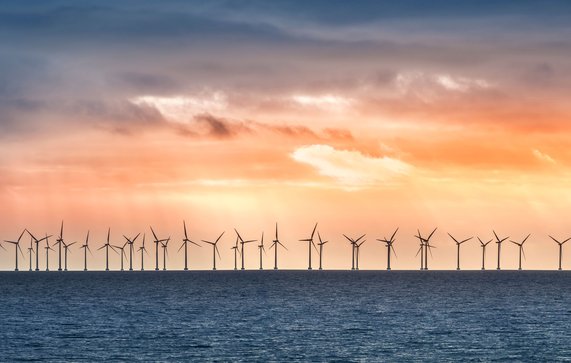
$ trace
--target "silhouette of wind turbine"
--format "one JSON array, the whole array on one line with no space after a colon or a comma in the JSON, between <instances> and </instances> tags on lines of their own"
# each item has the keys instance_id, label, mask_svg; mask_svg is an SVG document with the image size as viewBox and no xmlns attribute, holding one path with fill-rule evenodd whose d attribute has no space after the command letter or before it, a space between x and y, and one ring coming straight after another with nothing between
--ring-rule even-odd
<instances>
[{"instance_id":1,"label":"silhouette of wind turbine","mask_svg":"<svg viewBox=\"0 0 571 363\"><path fill-rule=\"evenodd\" d=\"M263 270L263 264L262 251L265 255L266 253L264 245L264 233L262 232L260 243L260 245L258 245L259 251L260 265L259 269L262 270Z\"/></svg>"},{"instance_id":2,"label":"silhouette of wind turbine","mask_svg":"<svg viewBox=\"0 0 571 363\"><path fill-rule=\"evenodd\" d=\"M481 245L482 249L482 270L485 270L485 262L486 246L494 240L492 239L488 240L490 241L484 242L478 237L478 239Z\"/></svg>"},{"instance_id":3,"label":"silhouette of wind turbine","mask_svg":"<svg viewBox=\"0 0 571 363\"><path fill-rule=\"evenodd\" d=\"M362 246L366 241L367 240L363 240L359 243L355 243L355 260L356 264L355 269L358 270L359 270L359 256L361 244Z\"/></svg>"},{"instance_id":4,"label":"silhouette of wind turbine","mask_svg":"<svg viewBox=\"0 0 571 363\"><path fill-rule=\"evenodd\" d=\"M464 243L474 238L472 237L459 241L455 238L449 233L448 234L453 240L456 243L457 247L457 269L455 270L460 270L460 246Z\"/></svg>"},{"instance_id":5,"label":"silhouette of wind turbine","mask_svg":"<svg viewBox=\"0 0 571 363\"><path fill-rule=\"evenodd\" d=\"M234 269L236 272L237 268L237 255L240 254L239 245L239 239L237 235L236 238L235 245L230 249L234 250Z\"/></svg>"},{"instance_id":6,"label":"silhouette of wind turbine","mask_svg":"<svg viewBox=\"0 0 571 363\"><path fill-rule=\"evenodd\" d=\"M67 271L67 261L68 249L73 245L77 243L78 242L73 242L69 244L66 244L62 239L62 243L64 247L64 271Z\"/></svg>"},{"instance_id":7,"label":"silhouette of wind turbine","mask_svg":"<svg viewBox=\"0 0 571 363\"><path fill-rule=\"evenodd\" d=\"M518 270L522 270L522 253L525 259L524 244L528 239L531 235L532 234L529 234L519 243L515 241L511 240L509 241L519 247L519 265Z\"/></svg>"},{"instance_id":8,"label":"silhouette of wind turbine","mask_svg":"<svg viewBox=\"0 0 571 363\"><path fill-rule=\"evenodd\" d=\"M328 243L328 241L323 241L320 235L319 231L317 232L319 241L318 243L319 247L319 270L322 270L322 262L323 248L324 244Z\"/></svg>"},{"instance_id":9,"label":"silhouette of wind turbine","mask_svg":"<svg viewBox=\"0 0 571 363\"><path fill-rule=\"evenodd\" d=\"M280 241L278 237L278 225L276 222L275 237L275 238L269 248L270 249L274 248L274 255L275 253L274 262L274 270L278 270L278 246L282 246L286 251L288 250Z\"/></svg>"},{"instance_id":10,"label":"silhouette of wind turbine","mask_svg":"<svg viewBox=\"0 0 571 363\"><path fill-rule=\"evenodd\" d=\"M15 271L19 271L18 266L18 252L19 250L23 257L24 255L20 246L20 242L22 237L26 231L25 229L24 229L18 238L17 241L13 241L5 240L3 241L7 243L14 244L15 246Z\"/></svg>"},{"instance_id":11,"label":"silhouette of wind turbine","mask_svg":"<svg viewBox=\"0 0 571 363\"><path fill-rule=\"evenodd\" d=\"M124 235L123 236L126 240L126 242L129 246L129 271L133 271L133 262L134 244L135 242L140 235L140 233L139 233L132 239L130 239Z\"/></svg>"},{"instance_id":12,"label":"silhouette of wind turbine","mask_svg":"<svg viewBox=\"0 0 571 363\"><path fill-rule=\"evenodd\" d=\"M100 250L104 248L105 248L106 256L106 267L105 271L109 271L109 254L108 252L110 247L114 252L118 253L115 249L115 247L110 244L110 227L108 230L107 241L104 245L97 249Z\"/></svg>"},{"instance_id":13,"label":"silhouette of wind turbine","mask_svg":"<svg viewBox=\"0 0 571 363\"><path fill-rule=\"evenodd\" d=\"M161 244L167 240L168 239L163 239L159 240L155 232L152 227L151 225L150 228L154 237L155 249L155 263L156 261L155 267L155 271L158 271L159 269L159 243L161 243Z\"/></svg>"},{"instance_id":14,"label":"silhouette of wind turbine","mask_svg":"<svg viewBox=\"0 0 571 363\"><path fill-rule=\"evenodd\" d=\"M47 235L43 238L37 239L27 228L26 230L30 236L34 241L34 242L36 245L36 271L40 271L40 265L39 261L40 251L40 242L48 238L48 235Z\"/></svg>"},{"instance_id":15,"label":"silhouette of wind turbine","mask_svg":"<svg viewBox=\"0 0 571 363\"><path fill-rule=\"evenodd\" d=\"M29 255L29 271L32 271L32 254L34 254L33 241L33 239L30 235L30 246L27 250Z\"/></svg>"},{"instance_id":16,"label":"silhouette of wind turbine","mask_svg":"<svg viewBox=\"0 0 571 363\"><path fill-rule=\"evenodd\" d=\"M245 260L245 254L244 245L248 243L256 242L256 240L250 240L244 241L242 237L240 236L239 232L235 229L234 229L240 241L241 249L241 270L244 270L245 268L244 262Z\"/></svg>"},{"instance_id":17,"label":"silhouette of wind turbine","mask_svg":"<svg viewBox=\"0 0 571 363\"><path fill-rule=\"evenodd\" d=\"M163 250L163 271L165 271L167 270L166 265L166 261L168 254L168 244L170 241L170 235L169 238L165 239L167 240L163 242L161 242L161 246Z\"/></svg>"},{"instance_id":18,"label":"silhouette of wind turbine","mask_svg":"<svg viewBox=\"0 0 571 363\"><path fill-rule=\"evenodd\" d=\"M395 237L399 229L398 227L392 235L390 239L385 238L383 239L377 239L377 241L385 243L387 248L387 271L391 271L391 263L390 259L391 255L391 251L395 256L396 258L396 253L394 249L393 244L395 241Z\"/></svg>"},{"instance_id":19,"label":"silhouette of wind turbine","mask_svg":"<svg viewBox=\"0 0 571 363\"><path fill-rule=\"evenodd\" d=\"M120 271L124 271L124 259L127 259L126 254L124 250L128 243L129 242L126 242L121 246L114 245L113 247L114 247L119 250L120 250L121 264Z\"/></svg>"},{"instance_id":20,"label":"silhouette of wind turbine","mask_svg":"<svg viewBox=\"0 0 571 363\"><path fill-rule=\"evenodd\" d=\"M87 271L87 252L89 251L90 254L92 254L88 244L90 232L88 230L85 242L86 243L79 248L85 249L84 250L84 271Z\"/></svg>"},{"instance_id":21,"label":"silhouette of wind turbine","mask_svg":"<svg viewBox=\"0 0 571 363\"><path fill-rule=\"evenodd\" d=\"M184 270L187 271L188 269L188 243L191 243L199 247L202 247L198 243L194 242L188 238L186 224L184 220L183 219L184 233L184 237L183 242L181 246L178 250L177 252L179 252L184 246L184 262L185 260Z\"/></svg>"},{"instance_id":22,"label":"silhouette of wind turbine","mask_svg":"<svg viewBox=\"0 0 571 363\"><path fill-rule=\"evenodd\" d=\"M46 271L49 271L49 250L55 251L51 246L50 248L49 241L49 237L52 237L46 234L46 237L44 238L46 242L46 246L44 247L46 251Z\"/></svg>"},{"instance_id":23,"label":"silhouette of wind turbine","mask_svg":"<svg viewBox=\"0 0 571 363\"><path fill-rule=\"evenodd\" d=\"M222 232L218 238L213 242L204 240L202 240L202 242L207 243L213 246L213 270L216 270L216 254L218 254L219 258L221 257L218 249L217 244L220 240L222 236L223 236L225 232Z\"/></svg>"},{"instance_id":24,"label":"silhouette of wind turbine","mask_svg":"<svg viewBox=\"0 0 571 363\"><path fill-rule=\"evenodd\" d=\"M422 266L422 254L421 255L421 269L428 270L428 254L429 252L432 258L432 254L431 249L437 247L430 245L430 240L436 231L437 229L436 227L429 235L427 238L423 238L421 235L419 230L417 230L418 234L416 237L419 238L421 245L419 251L420 252L422 253L424 248L424 266ZM418 251L417 254L418 256Z\"/></svg>"},{"instance_id":25,"label":"silhouette of wind turbine","mask_svg":"<svg viewBox=\"0 0 571 363\"><path fill-rule=\"evenodd\" d=\"M64 224L63 219L61 225L60 233L59 237L56 239L56 243L58 246L58 271L62 271L62 245L64 241L63 238L63 226Z\"/></svg>"},{"instance_id":26,"label":"silhouette of wind turbine","mask_svg":"<svg viewBox=\"0 0 571 363\"><path fill-rule=\"evenodd\" d=\"M311 251L312 246L314 247L317 252L317 248L314 242L313 238L316 231L317 225L319 223L316 223L311 234L310 238L304 239L299 240L299 241L304 242L308 242L308 255L309 257L308 270L312 270L312 266L311 262L312 262L311 258L312 256L312 249Z\"/></svg>"},{"instance_id":27,"label":"silhouette of wind turbine","mask_svg":"<svg viewBox=\"0 0 571 363\"><path fill-rule=\"evenodd\" d=\"M138 250L141 254L141 271L144 271L144 257L143 253L146 253L148 256L148 253L145 247L145 234L143 234L142 246L141 247L140 246Z\"/></svg>"},{"instance_id":28,"label":"silhouette of wind turbine","mask_svg":"<svg viewBox=\"0 0 571 363\"><path fill-rule=\"evenodd\" d=\"M558 244L559 248L559 265L558 270L562 270L562 259L563 245L570 240L571 240L571 237L563 241L559 241L550 235L549 236L554 242Z\"/></svg>"},{"instance_id":29,"label":"silhouette of wind turbine","mask_svg":"<svg viewBox=\"0 0 571 363\"><path fill-rule=\"evenodd\" d=\"M342 235L348 240L351 245L352 251L352 265L351 270L355 270L355 251L356 245L361 239L365 237L365 234L356 239L353 239L344 234Z\"/></svg>"},{"instance_id":30,"label":"silhouette of wind turbine","mask_svg":"<svg viewBox=\"0 0 571 363\"><path fill-rule=\"evenodd\" d=\"M497 265L497 270L500 270L501 268L500 261L501 263L501 244L509 238L509 236L502 239L501 240L493 229L493 231L494 235L496 239L496 242L495 242L498 246Z\"/></svg>"}]
</instances>

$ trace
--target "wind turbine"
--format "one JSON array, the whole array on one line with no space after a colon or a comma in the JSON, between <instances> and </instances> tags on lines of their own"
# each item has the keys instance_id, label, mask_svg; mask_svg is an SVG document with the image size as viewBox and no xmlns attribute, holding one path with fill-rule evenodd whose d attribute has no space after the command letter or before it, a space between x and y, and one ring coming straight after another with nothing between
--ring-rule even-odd
<instances>
[{"instance_id":1,"label":"wind turbine","mask_svg":"<svg viewBox=\"0 0 571 363\"><path fill-rule=\"evenodd\" d=\"M237 235L236 238L235 245L230 249L234 250L234 269L236 272L237 268L237 255L240 254L239 245L238 247L239 241L239 239Z\"/></svg>"},{"instance_id":2,"label":"wind turbine","mask_svg":"<svg viewBox=\"0 0 571 363\"><path fill-rule=\"evenodd\" d=\"M31 237L36 245L35 256L36 254L36 264L35 271L39 271L39 243L44 240L48 240L46 239L52 236L50 235L40 239L37 239L30 231L26 229L27 232Z\"/></svg>"},{"instance_id":3,"label":"wind turbine","mask_svg":"<svg viewBox=\"0 0 571 363\"><path fill-rule=\"evenodd\" d=\"M313 240L314 236L317 226L318 223L316 223L311 234L310 238L304 239L299 240L299 241L304 242L308 242L308 255L309 257L308 270L312 270L311 260L312 252L311 247L313 246L316 250L317 252L317 248Z\"/></svg>"},{"instance_id":4,"label":"wind turbine","mask_svg":"<svg viewBox=\"0 0 571 363\"><path fill-rule=\"evenodd\" d=\"M33 239L34 238L30 237L30 246L27 250L29 255L29 271L32 271L32 254L34 254L33 241Z\"/></svg>"},{"instance_id":5,"label":"wind turbine","mask_svg":"<svg viewBox=\"0 0 571 363\"><path fill-rule=\"evenodd\" d=\"M481 243L482 251L482 270L485 270L485 262L486 246L493 241L492 239L486 242L484 242L478 237L479 242Z\"/></svg>"},{"instance_id":6,"label":"wind turbine","mask_svg":"<svg viewBox=\"0 0 571 363\"><path fill-rule=\"evenodd\" d=\"M274 270L278 270L278 246L282 246L286 251L288 250L280 241L278 237L278 225L276 222L275 237L275 238L269 248L269 249L274 248L275 257L274 260Z\"/></svg>"},{"instance_id":7,"label":"wind turbine","mask_svg":"<svg viewBox=\"0 0 571 363\"><path fill-rule=\"evenodd\" d=\"M385 238L383 239L377 239L377 241L385 243L387 248L387 271L391 271L391 263L390 265L391 259L390 261L391 256L391 252L394 253L394 254L396 258L396 253L394 249L393 244L395 241L395 237L399 229L398 227L392 235L390 239Z\"/></svg>"},{"instance_id":8,"label":"wind turbine","mask_svg":"<svg viewBox=\"0 0 571 363\"><path fill-rule=\"evenodd\" d=\"M126 242L129 246L129 271L133 271L133 257L134 247L134 243L136 240L140 235L140 233L139 233L132 239L130 239L124 235L123 236L126 240L128 242Z\"/></svg>"},{"instance_id":9,"label":"wind turbine","mask_svg":"<svg viewBox=\"0 0 571 363\"><path fill-rule=\"evenodd\" d=\"M144 271L144 257L143 253L146 253L148 256L148 253L145 247L145 234L143 234L142 246L141 247L140 246L138 250L141 254L141 271Z\"/></svg>"},{"instance_id":10,"label":"wind turbine","mask_svg":"<svg viewBox=\"0 0 571 363\"><path fill-rule=\"evenodd\" d=\"M124 250L128 242L126 242L121 246L112 246L120 250L121 264L120 271L124 271L124 259L127 259L126 254Z\"/></svg>"},{"instance_id":11,"label":"wind turbine","mask_svg":"<svg viewBox=\"0 0 571 363\"><path fill-rule=\"evenodd\" d=\"M559 241L553 237L549 235L549 236L554 242L558 244L559 248L559 265L558 270L562 270L562 252L563 246L567 241L571 240L571 237L563 241Z\"/></svg>"},{"instance_id":12,"label":"wind turbine","mask_svg":"<svg viewBox=\"0 0 571 363\"><path fill-rule=\"evenodd\" d=\"M319 231L318 230L318 235L319 243L318 241L319 249L319 270L322 270L322 262L323 248L324 244L328 243L328 241L323 241L320 235Z\"/></svg>"},{"instance_id":13,"label":"wind turbine","mask_svg":"<svg viewBox=\"0 0 571 363\"><path fill-rule=\"evenodd\" d=\"M501 240L493 229L493 232L496 239L496 242L495 242L498 246L497 266L497 270L500 270L501 268L500 264L501 250L501 244L506 240L510 237L509 236L502 239Z\"/></svg>"},{"instance_id":14,"label":"wind turbine","mask_svg":"<svg viewBox=\"0 0 571 363\"><path fill-rule=\"evenodd\" d=\"M155 271L158 271L159 269L159 243L161 243L161 244L167 240L165 239L163 239L159 240L155 232L152 227L151 225L150 228L154 237L155 249L155 260L156 262L155 267Z\"/></svg>"},{"instance_id":15,"label":"wind turbine","mask_svg":"<svg viewBox=\"0 0 571 363\"><path fill-rule=\"evenodd\" d=\"M432 257L431 248L437 248L431 245L430 244L430 240L436 231L437 229L436 227L429 235L426 239L421 236L419 229L418 231L418 235L414 237L420 238L419 239L421 243L421 246L419 251L422 252L423 247L424 249L424 266L422 266L422 254L421 257L421 269L428 270L428 254L429 252ZM418 251L417 254L418 256Z\"/></svg>"},{"instance_id":16,"label":"wind turbine","mask_svg":"<svg viewBox=\"0 0 571 363\"><path fill-rule=\"evenodd\" d=\"M26 231L27 230L23 230L17 241L14 241L4 240L4 242L14 244L15 246L15 271L19 271L18 266L18 249L22 255L23 257L24 255L20 246L20 242L22 237Z\"/></svg>"},{"instance_id":17,"label":"wind turbine","mask_svg":"<svg viewBox=\"0 0 571 363\"><path fill-rule=\"evenodd\" d=\"M361 245L365 243L366 241L367 240L363 240L359 243L355 243L355 259L356 265L355 269L358 270L359 270L359 254Z\"/></svg>"},{"instance_id":18,"label":"wind turbine","mask_svg":"<svg viewBox=\"0 0 571 363\"><path fill-rule=\"evenodd\" d=\"M218 249L217 244L220 240L222 236L223 236L225 232L221 232L223 233L213 242L204 240L202 240L202 242L207 243L213 246L213 270L216 270L216 253L218 253L219 258L221 257Z\"/></svg>"},{"instance_id":19,"label":"wind turbine","mask_svg":"<svg viewBox=\"0 0 571 363\"><path fill-rule=\"evenodd\" d=\"M460 246L464 243L474 238L472 237L459 241L455 238L449 233L447 234L453 239L457 246L457 269L455 270L460 270Z\"/></svg>"},{"instance_id":20,"label":"wind turbine","mask_svg":"<svg viewBox=\"0 0 571 363\"><path fill-rule=\"evenodd\" d=\"M80 248L84 249L84 271L87 271L87 252L89 251L90 254L92 254L88 244L89 238L89 230L87 233L85 244L80 247Z\"/></svg>"},{"instance_id":21,"label":"wind turbine","mask_svg":"<svg viewBox=\"0 0 571 363\"><path fill-rule=\"evenodd\" d=\"M64 248L64 271L67 271L67 256L69 247L70 247L78 242L73 242L69 244L64 244L66 243L62 241Z\"/></svg>"},{"instance_id":22,"label":"wind turbine","mask_svg":"<svg viewBox=\"0 0 571 363\"><path fill-rule=\"evenodd\" d=\"M61 225L60 233L59 237L56 240L56 244L58 244L58 271L62 271L62 245L64 241L63 238L63 219Z\"/></svg>"},{"instance_id":23,"label":"wind turbine","mask_svg":"<svg viewBox=\"0 0 571 363\"><path fill-rule=\"evenodd\" d=\"M419 239L420 243L420 246L416 253L415 257L419 255L420 252L420 270L424 270L424 247L425 243L424 240L421 235L419 230L417 230L418 234L418 235L414 236Z\"/></svg>"},{"instance_id":24,"label":"wind turbine","mask_svg":"<svg viewBox=\"0 0 571 363\"><path fill-rule=\"evenodd\" d=\"M163 249L163 271L165 271L167 270L166 265L166 258L168 254L168 249L167 251L168 245L169 241L170 243L170 238L171 237L167 238L165 242L161 242L161 246Z\"/></svg>"},{"instance_id":25,"label":"wind turbine","mask_svg":"<svg viewBox=\"0 0 571 363\"><path fill-rule=\"evenodd\" d=\"M55 251L49 244L49 238L46 233L45 242L46 240L46 246L44 247L46 251L46 271L49 271L49 250Z\"/></svg>"},{"instance_id":26,"label":"wind turbine","mask_svg":"<svg viewBox=\"0 0 571 363\"><path fill-rule=\"evenodd\" d=\"M344 234L342 235L348 240L351 245L352 251L352 265L351 270L355 270L355 251L356 245L361 239L365 237L365 234L356 239L352 239Z\"/></svg>"},{"instance_id":27,"label":"wind turbine","mask_svg":"<svg viewBox=\"0 0 571 363\"><path fill-rule=\"evenodd\" d=\"M235 229L234 229L240 241L241 249L241 270L245 270L244 262L245 258L245 254L244 245L248 243L256 242L256 240L250 240L244 241L242 237L240 236L239 232Z\"/></svg>"},{"instance_id":28,"label":"wind turbine","mask_svg":"<svg viewBox=\"0 0 571 363\"><path fill-rule=\"evenodd\" d=\"M531 234L529 234L519 243L515 241L511 240L509 241L519 247L519 265L518 270L522 270L522 253L525 259L524 244L527 241Z\"/></svg>"},{"instance_id":29,"label":"wind turbine","mask_svg":"<svg viewBox=\"0 0 571 363\"><path fill-rule=\"evenodd\" d=\"M263 270L263 264L262 251L265 255L266 253L264 245L264 233L262 232L261 238L260 242L261 241L260 245L258 245L259 250L260 266L259 270Z\"/></svg>"},{"instance_id":30,"label":"wind turbine","mask_svg":"<svg viewBox=\"0 0 571 363\"><path fill-rule=\"evenodd\" d=\"M108 230L107 241L104 245L97 249L100 250L104 248L106 249L106 267L105 271L109 271L109 254L108 252L110 247L114 252L118 253L117 252L114 247L110 243L110 227Z\"/></svg>"},{"instance_id":31,"label":"wind turbine","mask_svg":"<svg viewBox=\"0 0 571 363\"><path fill-rule=\"evenodd\" d=\"M187 247L188 243L191 243L199 247L201 247L199 244L194 242L188 238L186 225L184 220L183 219L184 233L184 237L183 242L181 246L177 252L181 250L184 246L184 251L185 263L184 270L187 271L188 269L188 256Z\"/></svg>"}]
</instances>

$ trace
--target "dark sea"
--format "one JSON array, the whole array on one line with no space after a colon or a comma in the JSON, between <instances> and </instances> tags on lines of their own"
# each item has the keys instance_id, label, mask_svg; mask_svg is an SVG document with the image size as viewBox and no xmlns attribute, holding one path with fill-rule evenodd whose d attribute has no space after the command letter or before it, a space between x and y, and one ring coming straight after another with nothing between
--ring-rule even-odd
<instances>
[{"instance_id":1,"label":"dark sea","mask_svg":"<svg viewBox=\"0 0 571 363\"><path fill-rule=\"evenodd\" d=\"M417 271L252 271L176 272L0 272L0 360L5 362L24 361L154 361L337 362L386 361L391 362L500 361L551 362L571 360L571 272L467 271Z\"/></svg>"}]
</instances>

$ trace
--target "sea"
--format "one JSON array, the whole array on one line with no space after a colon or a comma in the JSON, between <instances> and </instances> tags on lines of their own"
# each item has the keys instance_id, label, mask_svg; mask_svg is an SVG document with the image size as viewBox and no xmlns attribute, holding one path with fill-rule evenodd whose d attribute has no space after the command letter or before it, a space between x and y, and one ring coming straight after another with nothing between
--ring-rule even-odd
<instances>
[{"instance_id":1,"label":"sea","mask_svg":"<svg viewBox=\"0 0 571 363\"><path fill-rule=\"evenodd\" d=\"M544 362L571 361L571 271L303 271L262 271L54 272L0 272L0 362L30 361L78 362L82 361L207 362Z\"/></svg>"}]
</instances>

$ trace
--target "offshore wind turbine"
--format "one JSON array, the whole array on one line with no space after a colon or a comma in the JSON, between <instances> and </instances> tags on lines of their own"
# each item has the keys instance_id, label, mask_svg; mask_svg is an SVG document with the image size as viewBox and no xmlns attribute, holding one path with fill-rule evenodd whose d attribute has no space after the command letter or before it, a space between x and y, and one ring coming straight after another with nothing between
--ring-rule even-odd
<instances>
[{"instance_id":1,"label":"offshore wind turbine","mask_svg":"<svg viewBox=\"0 0 571 363\"><path fill-rule=\"evenodd\" d=\"M104 245L97 249L100 250L104 248L105 248L106 252L106 267L105 271L109 271L109 254L108 252L110 247L114 252L118 253L117 252L114 247L110 243L110 227L108 230L107 241Z\"/></svg>"},{"instance_id":2,"label":"offshore wind turbine","mask_svg":"<svg viewBox=\"0 0 571 363\"><path fill-rule=\"evenodd\" d=\"M241 249L241 270L245 270L245 266L244 264L245 258L245 254L244 245L248 243L256 242L256 240L250 240L244 241L242 237L240 236L239 232L235 229L234 229L240 241Z\"/></svg>"},{"instance_id":3,"label":"offshore wind turbine","mask_svg":"<svg viewBox=\"0 0 571 363\"><path fill-rule=\"evenodd\" d=\"M464 243L474 238L472 237L459 241L449 233L448 234L453 240L456 243L457 247L457 266L456 270L460 270L460 246Z\"/></svg>"},{"instance_id":4,"label":"offshore wind turbine","mask_svg":"<svg viewBox=\"0 0 571 363\"><path fill-rule=\"evenodd\" d=\"M501 244L509 238L509 236L502 239L501 240L493 229L493 231L494 235L496 239L496 242L494 242L498 245L497 264L497 270L500 270L501 268L500 261L501 263Z\"/></svg>"},{"instance_id":5,"label":"offshore wind turbine","mask_svg":"<svg viewBox=\"0 0 571 363\"><path fill-rule=\"evenodd\" d=\"M394 253L394 254L396 258L396 253L394 249L393 244L395 241L395 237L399 229L398 227L392 235L390 239L385 238L383 239L377 239L377 241L385 243L387 248L387 271L391 271L391 259L390 261L391 256L391 252Z\"/></svg>"},{"instance_id":6,"label":"offshore wind turbine","mask_svg":"<svg viewBox=\"0 0 571 363\"><path fill-rule=\"evenodd\" d=\"M177 252L179 252L184 246L184 261L185 265L184 266L184 270L187 271L188 269L188 243L191 243L199 247L202 247L198 243L194 242L188 238L186 224L184 220L183 219L184 233L184 238L182 242L183 242L181 246Z\"/></svg>"},{"instance_id":7,"label":"offshore wind turbine","mask_svg":"<svg viewBox=\"0 0 571 363\"><path fill-rule=\"evenodd\" d=\"M33 239L36 246L35 251L36 258L35 271L39 271L39 245L41 241L46 240L47 240L48 237L51 237L51 235L40 239L37 239L30 231L26 229L27 232L31 237Z\"/></svg>"},{"instance_id":8,"label":"offshore wind turbine","mask_svg":"<svg viewBox=\"0 0 571 363\"><path fill-rule=\"evenodd\" d=\"M92 254L88 244L89 238L89 234L90 232L88 230L85 242L86 243L79 248L85 249L84 250L84 271L87 271L87 252L89 251L90 254Z\"/></svg>"},{"instance_id":9,"label":"offshore wind turbine","mask_svg":"<svg viewBox=\"0 0 571 363\"><path fill-rule=\"evenodd\" d=\"M160 243L163 250L163 271L165 271L167 270L166 265L166 260L168 253L168 244L170 241L170 237L166 239L166 241Z\"/></svg>"},{"instance_id":10,"label":"offshore wind turbine","mask_svg":"<svg viewBox=\"0 0 571 363\"><path fill-rule=\"evenodd\" d=\"M562 258L563 246L567 241L571 240L571 237L563 241L559 241L550 235L549 236L554 242L558 244L559 248L559 265L558 270L562 270Z\"/></svg>"},{"instance_id":11,"label":"offshore wind turbine","mask_svg":"<svg viewBox=\"0 0 571 363\"><path fill-rule=\"evenodd\" d=\"M486 246L494 240L490 239L488 242L483 242L478 236L478 239L481 245L482 249L482 270L485 270L485 262Z\"/></svg>"},{"instance_id":12,"label":"offshore wind turbine","mask_svg":"<svg viewBox=\"0 0 571 363\"><path fill-rule=\"evenodd\" d=\"M58 271L62 271L62 245L64 241L63 238L63 223L64 225L63 219L61 225L60 233L59 237L56 240L56 244L58 244Z\"/></svg>"},{"instance_id":13,"label":"offshore wind turbine","mask_svg":"<svg viewBox=\"0 0 571 363\"><path fill-rule=\"evenodd\" d=\"M319 231L317 232L319 241L318 243L319 247L319 270L322 270L322 262L323 250L323 246L329 241L323 241L320 235Z\"/></svg>"},{"instance_id":14,"label":"offshore wind turbine","mask_svg":"<svg viewBox=\"0 0 571 363\"><path fill-rule=\"evenodd\" d=\"M235 245L230 248L230 249L234 250L234 270L237 270L237 255L240 254L239 245L239 239L237 235L236 238Z\"/></svg>"},{"instance_id":15,"label":"offshore wind turbine","mask_svg":"<svg viewBox=\"0 0 571 363\"><path fill-rule=\"evenodd\" d=\"M216 270L216 254L218 254L219 258L221 257L218 249L217 244L220 240L222 236L223 236L225 232L222 232L218 238L213 242L204 240L202 240L202 242L207 243L213 246L213 270Z\"/></svg>"},{"instance_id":16,"label":"offshore wind turbine","mask_svg":"<svg viewBox=\"0 0 571 363\"><path fill-rule=\"evenodd\" d=\"M260 245L258 245L259 251L260 266L259 269L262 270L263 270L263 264L262 251L265 255L266 253L264 245L264 233L262 232L260 243Z\"/></svg>"},{"instance_id":17,"label":"offshore wind turbine","mask_svg":"<svg viewBox=\"0 0 571 363\"><path fill-rule=\"evenodd\" d=\"M365 237L365 234L356 239L353 239L344 234L342 235L348 240L351 245L352 251L352 265L351 270L355 270L355 251L356 245L361 239Z\"/></svg>"},{"instance_id":18,"label":"offshore wind turbine","mask_svg":"<svg viewBox=\"0 0 571 363\"><path fill-rule=\"evenodd\" d=\"M278 225L276 222L275 234L275 238L269 248L274 248L274 255L275 253L274 262L274 270L278 270L278 246L282 246L286 251L288 250L280 241L278 235Z\"/></svg>"},{"instance_id":19,"label":"offshore wind turbine","mask_svg":"<svg viewBox=\"0 0 571 363\"><path fill-rule=\"evenodd\" d=\"M68 249L73 245L77 243L78 242L73 242L69 244L66 244L62 239L62 243L64 247L64 271L67 271L67 261Z\"/></svg>"},{"instance_id":20,"label":"offshore wind turbine","mask_svg":"<svg viewBox=\"0 0 571 363\"><path fill-rule=\"evenodd\" d=\"M148 253L145 247L145 234L143 234L142 245L138 250L141 254L141 271L144 271L144 257L143 253L146 253L148 256Z\"/></svg>"},{"instance_id":21,"label":"offshore wind turbine","mask_svg":"<svg viewBox=\"0 0 571 363\"><path fill-rule=\"evenodd\" d=\"M420 242L420 247L419 252L421 252L421 270L428 270L428 254L429 252L432 256L431 248L437 248L431 245L430 244L430 240L436 231L437 229L436 227L429 235L427 238L423 238L419 230L417 230L418 234L415 237L419 238ZM422 262L422 258L423 256L424 258L424 265ZM422 252L424 252L424 256L422 254ZM418 251L417 254L418 256Z\"/></svg>"},{"instance_id":22,"label":"offshore wind turbine","mask_svg":"<svg viewBox=\"0 0 571 363\"><path fill-rule=\"evenodd\" d=\"M112 246L120 250L121 264L120 271L124 271L124 259L127 259L126 254L124 250L128 243L129 242L125 242L122 246L116 246L118 245Z\"/></svg>"},{"instance_id":23,"label":"offshore wind turbine","mask_svg":"<svg viewBox=\"0 0 571 363\"><path fill-rule=\"evenodd\" d=\"M46 251L46 271L49 271L49 250L55 251L51 246L50 248L49 242L49 238L47 234L46 235L45 239L46 243L46 246L44 247Z\"/></svg>"},{"instance_id":24,"label":"offshore wind turbine","mask_svg":"<svg viewBox=\"0 0 571 363\"><path fill-rule=\"evenodd\" d=\"M522 270L522 253L525 259L524 244L528 239L531 235L532 234L529 234L522 240L523 241L518 243L518 242L511 240L509 241L512 243L518 246L519 248L519 265L518 270Z\"/></svg>"},{"instance_id":25,"label":"offshore wind turbine","mask_svg":"<svg viewBox=\"0 0 571 363\"><path fill-rule=\"evenodd\" d=\"M168 239L158 239L158 238L155 232L152 227L151 225L150 228L154 237L155 249L155 271L158 271L159 269L159 243L161 243L161 244L167 240Z\"/></svg>"},{"instance_id":26,"label":"offshore wind turbine","mask_svg":"<svg viewBox=\"0 0 571 363\"><path fill-rule=\"evenodd\" d=\"M12 244L16 245L15 246L15 271L19 271L18 266L18 252L19 250L23 257L24 255L20 246L20 242L22 237L26 231L27 230L23 230L19 237L18 237L17 241L4 240L4 242Z\"/></svg>"},{"instance_id":27,"label":"offshore wind turbine","mask_svg":"<svg viewBox=\"0 0 571 363\"><path fill-rule=\"evenodd\" d=\"M31 237L30 237L30 247L28 248L27 249L29 256L29 271L32 271L32 254L34 254L33 242L33 238Z\"/></svg>"},{"instance_id":28,"label":"offshore wind turbine","mask_svg":"<svg viewBox=\"0 0 571 363\"><path fill-rule=\"evenodd\" d=\"M366 241L367 240L363 240L359 243L355 243L355 259L356 265L355 269L358 270L359 270L359 254L361 245L365 243Z\"/></svg>"},{"instance_id":29,"label":"offshore wind turbine","mask_svg":"<svg viewBox=\"0 0 571 363\"><path fill-rule=\"evenodd\" d=\"M312 249L311 251L312 246L314 247L317 252L317 248L313 240L314 236L318 223L316 223L311 234L310 238L304 239L299 240L299 241L304 242L308 242L308 253L309 259L308 266L308 270L312 270L312 263L311 265L312 259L311 261L312 253Z\"/></svg>"},{"instance_id":30,"label":"offshore wind turbine","mask_svg":"<svg viewBox=\"0 0 571 363\"><path fill-rule=\"evenodd\" d=\"M124 235L123 236L126 240L128 242L126 242L129 246L129 271L133 271L133 257L134 247L134 243L136 240L140 235L140 233L139 233L132 239L130 239Z\"/></svg>"}]
</instances>

